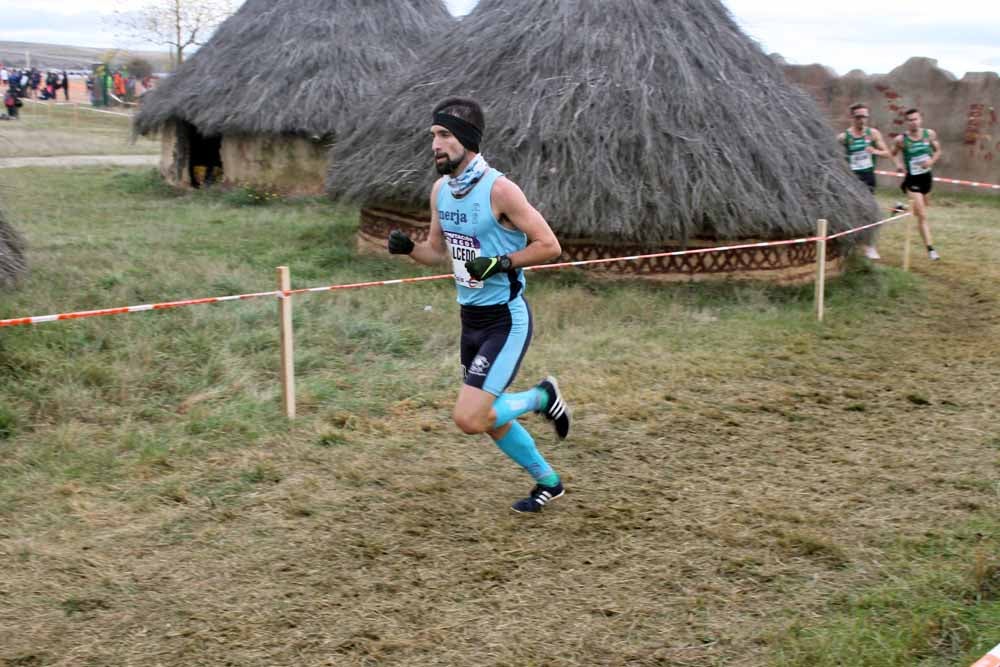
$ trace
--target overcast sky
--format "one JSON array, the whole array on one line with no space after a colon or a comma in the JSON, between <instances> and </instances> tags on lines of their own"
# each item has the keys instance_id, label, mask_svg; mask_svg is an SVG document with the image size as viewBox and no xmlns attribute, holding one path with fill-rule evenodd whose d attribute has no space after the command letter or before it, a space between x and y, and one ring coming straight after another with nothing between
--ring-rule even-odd
<instances>
[{"instance_id":1,"label":"overcast sky","mask_svg":"<svg viewBox=\"0 0 1000 667\"><path fill-rule=\"evenodd\" d=\"M879 0L841 4L800 0L723 0L745 32L760 42L766 53L780 52L791 64L823 63L842 74L856 67L870 73L884 73L901 64L910 56L924 56L938 59L939 65L960 77L967 71L1000 71L1000 0L956 0L947 3L936 0ZM126 10L145 4L140 0L15 0L0 0L0 40L54 43L82 46L152 48L116 35L107 18L115 9ZM472 10L478 0L445 0L453 12L460 15Z\"/></svg>"}]
</instances>

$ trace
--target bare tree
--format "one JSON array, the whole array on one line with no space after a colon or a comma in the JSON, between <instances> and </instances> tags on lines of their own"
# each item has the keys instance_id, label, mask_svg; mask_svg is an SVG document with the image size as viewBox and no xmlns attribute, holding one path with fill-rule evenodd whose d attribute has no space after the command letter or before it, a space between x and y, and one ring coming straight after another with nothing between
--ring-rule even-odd
<instances>
[{"instance_id":1,"label":"bare tree","mask_svg":"<svg viewBox=\"0 0 1000 667\"><path fill-rule=\"evenodd\" d=\"M137 37L149 42L170 47L176 66L183 62L185 49L202 44L222 21L235 11L236 0L149 0L142 8L134 11L116 11L114 20L119 27L127 32L129 37Z\"/></svg>"},{"instance_id":2,"label":"bare tree","mask_svg":"<svg viewBox=\"0 0 1000 667\"><path fill-rule=\"evenodd\" d=\"M127 59L126 66L129 73L139 79L142 80L152 76L154 72L154 66L146 59L138 56L134 56Z\"/></svg>"}]
</instances>

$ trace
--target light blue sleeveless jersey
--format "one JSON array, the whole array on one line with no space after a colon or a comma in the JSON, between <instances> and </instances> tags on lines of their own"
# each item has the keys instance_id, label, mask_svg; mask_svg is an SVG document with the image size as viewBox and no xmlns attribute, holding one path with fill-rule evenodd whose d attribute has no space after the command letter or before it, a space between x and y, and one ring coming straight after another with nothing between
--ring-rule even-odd
<instances>
[{"instance_id":1,"label":"light blue sleeveless jersey","mask_svg":"<svg viewBox=\"0 0 1000 667\"><path fill-rule=\"evenodd\" d=\"M452 260L459 303L463 305L482 306L505 304L522 294L525 284L524 271L517 269L491 276L485 282L473 280L465 267L465 262L478 257L490 257L510 254L526 247L528 239L524 233L501 226L492 214L491 195L493 183L504 174L491 168L468 194L460 199L455 198L446 183L441 183L436 202L438 217Z\"/></svg>"}]
</instances>

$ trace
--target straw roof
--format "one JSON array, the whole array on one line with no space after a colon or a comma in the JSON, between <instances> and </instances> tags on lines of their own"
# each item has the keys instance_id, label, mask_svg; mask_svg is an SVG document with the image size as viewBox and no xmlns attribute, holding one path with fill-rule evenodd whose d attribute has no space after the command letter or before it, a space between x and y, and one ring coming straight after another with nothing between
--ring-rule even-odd
<instances>
[{"instance_id":1,"label":"straw roof","mask_svg":"<svg viewBox=\"0 0 1000 667\"><path fill-rule=\"evenodd\" d=\"M775 238L810 233L817 218L827 218L834 231L877 219L877 203L849 171L834 133L809 95L786 82L779 68L736 24L718 0L483 0L448 39L429 49L423 69L412 72L367 114L365 122L335 145L327 184L331 195L360 202L425 206L434 177L428 130L433 104L448 95L469 96L481 101L487 115L482 152L491 163L518 183L561 236L652 243L693 238Z\"/></svg>"},{"instance_id":2,"label":"straw roof","mask_svg":"<svg viewBox=\"0 0 1000 667\"><path fill-rule=\"evenodd\" d=\"M402 66L413 61L432 35L448 31L456 22L440 0L247 0L239 10L222 24L210 40L146 97L134 127L142 135L154 131L170 120L187 120L205 134L237 133L254 134L306 133L321 135L339 132L353 117L358 101L378 91L389 76L397 75Z\"/></svg>"},{"instance_id":3,"label":"straw roof","mask_svg":"<svg viewBox=\"0 0 1000 667\"><path fill-rule=\"evenodd\" d=\"M27 270L27 264L24 256L25 244L23 237L6 221L2 209L0 209L0 288L12 287Z\"/></svg>"}]
</instances>

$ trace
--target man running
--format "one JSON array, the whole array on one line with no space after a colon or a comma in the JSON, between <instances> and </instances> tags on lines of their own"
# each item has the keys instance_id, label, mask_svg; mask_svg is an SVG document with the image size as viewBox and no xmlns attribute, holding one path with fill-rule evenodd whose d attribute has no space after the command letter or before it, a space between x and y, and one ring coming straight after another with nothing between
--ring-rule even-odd
<instances>
[{"instance_id":1,"label":"man running","mask_svg":"<svg viewBox=\"0 0 1000 667\"><path fill-rule=\"evenodd\" d=\"M922 117L919 109L911 108L905 112L907 131L895 138L890 149L893 157L902 152L906 175L900 188L909 196L912 211L917 219L919 229L926 246L929 259L935 261L940 259L938 252L934 249L926 213L926 202L925 197L932 189L932 168L942 155L940 144L934 130L922 128Z\"/></svg>"},{"instance_id":2,"label":"man running","mask_svg":"<svg viewBox=\"0 0 1000 667\"><path fill-rule=\"evenodd\" d=\"M531 475L536 483L529 495L511 505L515 512L536 512L565 492L559 476L539 453L532 437L516 418L528 412L540 413L553 423L557 437L564 440L570 429L570 413L554 377L549 376L527 392L506 393L528 348L532 334L532 315L524 298L525 278L522 267L543 263L561 255L561 246L543 216L529 203L519 186L488 165L479 150L485 119L480 104L466 98L449 98L435 106L430 130L436 170L443 176L434 184L430 196L431 218L428 240L416 245L402 230L392 230L387 243L390 254L406 254L423 265L451 262L461 307L462 330L460 352L464 381L452 415L456 425L466 434L488 433L500 449Z\"/></svg>"},{"instance_id":3,"label":"man running","mask_svg":"<svg viewBox=\"0 0 1000 667\"><path fill-rule=\"evenodd\" d=\"M859 102L850 107L852 125L837 137L838 142L844 145L847 160L852 171L874 194L876 187L875 156L892 157L878 129L868 127L870 115L868 106ZM865 255L874 260L881 259L873 243L865 246Z\"/></svg>"}]
</instances>

